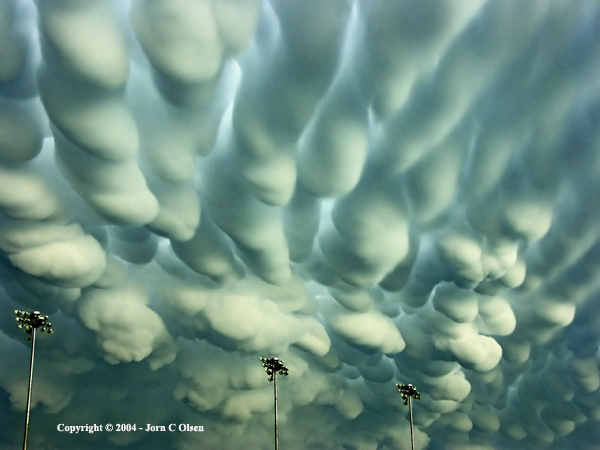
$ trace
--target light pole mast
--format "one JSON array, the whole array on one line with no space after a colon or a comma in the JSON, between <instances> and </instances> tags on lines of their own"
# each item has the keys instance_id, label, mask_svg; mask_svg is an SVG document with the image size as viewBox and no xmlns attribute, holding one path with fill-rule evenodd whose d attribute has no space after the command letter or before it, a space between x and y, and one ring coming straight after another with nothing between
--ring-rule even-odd
<instances>
[{"instance_id":1,"label":"light pole mast","mask_svg":"<svg viewBox=\"0 0 600 450\"><path fill-rule=\"evenodd\" d=\"M48 334L53 334L52 325L48 320L48 316L42 316L39 311L30 312L15 310L16 320L20 324L17 326L21 329L25 329L27 334L28 334L27 339L32 341L30 365L28 391L26 409L26 414L23 444L23 450L27 449L28 432L30 412L33 373L36 329L40 327L42 332L48 332Z\"/></svg>"},{"instance_id":2,"label":"light pole mast","mask_svg":"<svg viewBox=\"0 0 600 450\"><path fill-rule=\"evenodd\" d=\"M269 382L274 382L274 426L275 446L275 450L279 450L278 441L278 417L277 394L277 373L287 376L289 372L288 368L284 366L284 362L276 358L268 358L260 357L261 362L266 372L269 376Z\"/></svg>"},{"instance_id":3,"label":"light pole mast","mask_svg":"<svg viewBox=\"0 0 600 450\"><path fill-rule=\"evenodd\" d=\"M400 384L395 384L404 401L404 405L409 405L409 417L411 436L411 449L414 450L414 435L413 424L412 405L411 398L418 400L422 399L420 394L415 387L411 384L404 385Z\"/></svg>"}]
</instances>

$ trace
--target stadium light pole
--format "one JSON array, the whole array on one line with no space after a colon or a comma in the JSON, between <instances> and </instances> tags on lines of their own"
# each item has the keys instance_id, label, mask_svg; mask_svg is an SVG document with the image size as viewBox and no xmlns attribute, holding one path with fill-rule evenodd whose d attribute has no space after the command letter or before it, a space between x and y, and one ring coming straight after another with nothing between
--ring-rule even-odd
<instances>
[{"instance_id":1,"label":"stadium light pole","mask_svg":"<svg viewBox=\"0 0 600 450\"><path fill-rule=\"evenodd\" d=\"M30 412L32 384L36 331L39 327L42 332L46 332L51 335L53 331L51 323L48 320L48 316L42 316L39 311L29 312L15 310L16 320L20 324L17 326L21 329L25 329L27 334L28 334L27 339L32 341L30 365L28 391L26 409L26 414L23 444L23 450L27 449L28 432Z\"/></svg>"},{"instance_id":2,"label":"stadium light pole","mask_svg":"<svg viewBox=\"0 0 600 450\"><path fill-rule=\"evenodd\" d=\"M278 441L278 418L277 395L277 374L288 376L289 371L282 361L277 358L268 358L260 357L260 360L265 370L269 377L269 382L273 382L274 388L274 428L275 450L279 450Z\"/></svg>"},{"instance_id":3,"label":"stadium light pole","mask_svg":"<svg viewBox=\"0 0 600 450\"><path fill-rule=\"evenodd\" d=\"M415 387L411 384L404 385L400 384L395 384L404 401L404 405L409 405L409 416L411 436L411 446L412 450L414 450L414 439L413 422L412 407L411 398L418 400L422 399L420 394Z\"/></svg>"}]
</instances>

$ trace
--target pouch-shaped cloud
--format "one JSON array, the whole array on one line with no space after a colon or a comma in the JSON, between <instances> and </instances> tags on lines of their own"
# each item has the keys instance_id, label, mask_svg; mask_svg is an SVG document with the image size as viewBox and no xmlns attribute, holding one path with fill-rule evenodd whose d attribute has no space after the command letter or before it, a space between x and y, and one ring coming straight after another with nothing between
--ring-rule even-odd
<instances>
[{"instance_id":1,"label":"pouch-shaped cloud","mask_svg":"<svg viewBox=\"0 0 600 450\"><path fill-rule=\"evenodd\" d=\"M350 343L360 346L364 346L382 352L382 353L392 355L403 350L405 345L403 338L391 319L375 311L371 311L363 313L350 312L330 300L321 299L321 311L333 329Z\"/></svg>"},{"instance_id":2,"label":"pouch-shaped cloud","mask_svg":"<svg viewBox=\"0 0 600 450\"><path fill-rule=\"evenodd\" d=\"M106 255L97 241L92 236L85 234L79 225L46 224L38 222L29 222L25 225L16 221L6 221L2 227L4 232L3 237L2 249L13 266L30 275L38 277L52 284L63 287L86 287L100 277L105 268Z\"/></svg>"},{"instance_id":3,"label":"pouch-shaped cloud","mask_svg":"<svg viewBox=\"0 0 600 450\"><path fill-rule=\"evenodd\" d=\"M410 447L410 422L395 383L416 385L423 398L412 403L416 449L600 449L600 319L598 270L600 266L600 144L600 5L594 0L527 2L520 0L424 0L419 2L378 0L0 0L0 351L0 446L20 446L20 417L27 393L27 343L14 322L13 310L37 310L50 316L55 333L38 335L30 444L32 448L99 449L269 448L272 444L273 390L257 357L283 358L291 375L277 378L280 445L283 449L336 448L368 450ZM56 424L79 425L86 423L187 424L204 427L204 433L57 433Z\"/></svg>"},{"instance_id":4,"label":"pouch-shaped cloud","mask_svg":"<svg viewBox=\"0 0 600 450\"><path fill-rule=\"evenodd\" d=\"M98 343L105 359L112 364L123 362L140 361L150 356L150 368L156 369L167 363L172 362L176 354L176 347L172 338L167 331L162 320L156 313L146 306L148 294L142 286L133 280L124 284L108 288L88 288L82 295L78 304L78 314L84 326L94 332Z\"/></svg>"}]
</instances>

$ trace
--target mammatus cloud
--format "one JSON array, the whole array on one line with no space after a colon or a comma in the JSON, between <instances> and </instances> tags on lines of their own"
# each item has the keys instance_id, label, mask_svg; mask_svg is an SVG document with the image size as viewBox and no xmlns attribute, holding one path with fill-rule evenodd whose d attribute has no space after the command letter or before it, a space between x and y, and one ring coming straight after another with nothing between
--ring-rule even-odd
<instances>
[{"instance_id":1,"label":"mammatus cloud","mask_svg":"<svg viewBox=\"0 0 600 450\"><path fill-rule=\"evenodd\" d=\"M394 383L413 383L423 395L414 405L416 449L600 449L600 425L600 238L600 6L593 0L526 2L519 0L398 1L378 0L180 0L130 1L0 0L0 354L0 449L19 448L27 388L28 346L14 322L13 309L38 310L50 315L55 334L38 336L30 434L30 448L265 449L272 446L273 392L257 356L279 356L291 372L279 385L279 424L282 449L410 449L408 413ZM204 433L59 433L58 424L202 424Z\"/></svg>"}]
</instances>

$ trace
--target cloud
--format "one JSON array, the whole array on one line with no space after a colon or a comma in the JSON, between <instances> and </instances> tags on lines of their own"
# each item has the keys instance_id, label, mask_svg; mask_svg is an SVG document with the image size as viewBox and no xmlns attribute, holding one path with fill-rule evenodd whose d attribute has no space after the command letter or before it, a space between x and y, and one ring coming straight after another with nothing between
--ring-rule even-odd
<instances>
[{"instance_id":1,"label":"cloud","mask_svg":"<svg viewBox=\"0 0 600 450\"><path fill-rule=\"evenodd\" d=\"M416 449L600 449L600 358L598 158L600 7L592 0L532 2L475 0L404 2L381 0L247 0L59 1L3 0L0 6L0 347L5 362L0 369L0 448L19 446L27 385L28 343L14 321L14 309L48 313L56 333L38 333L30 435L31 448L269 448L273 437L273 390L257 357L281 357L291 374L277 378L281 448L339 448L359 450L410 448L408 410L394 384L415 384L423 398L412 402ZM57 424L204 425L204 432L58 433Z\"/></svg>"}]
</instances>

